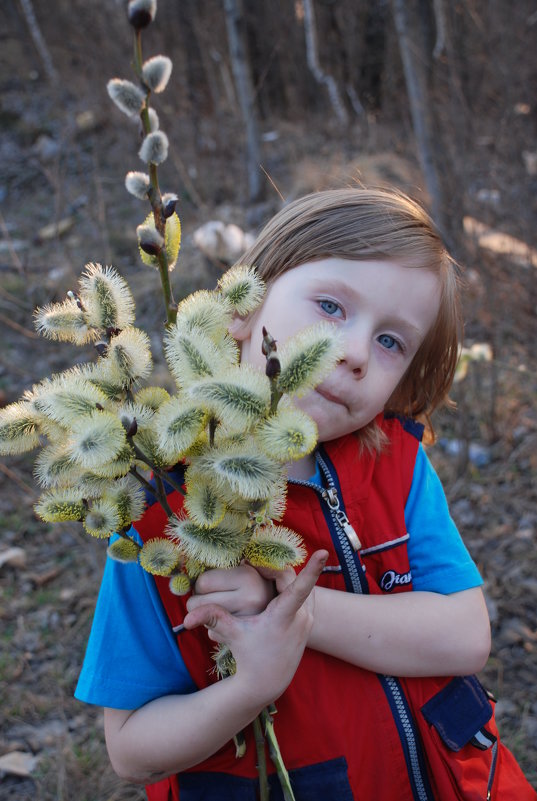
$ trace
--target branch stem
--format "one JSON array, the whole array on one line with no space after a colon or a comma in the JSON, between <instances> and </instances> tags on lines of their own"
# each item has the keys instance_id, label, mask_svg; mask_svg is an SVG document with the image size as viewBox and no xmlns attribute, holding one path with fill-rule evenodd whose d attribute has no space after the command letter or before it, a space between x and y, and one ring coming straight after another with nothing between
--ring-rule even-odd
<instances>
[{"instance_id":1,"label":"branch stem","mask_svg":"<svg viewBox=\"0 0 537 801\"><path fill-rule=\"evenodd\" d=\"M277 411L278 404L284 394L277 388L277 382L278 376L270 379L271 398L270 413L274 415Z\"/></svg>"},{"instance_id":2,"label":"branch stem","mask_svg":"<svg viewBox=\"0 0 537 801\"><path fill-rule=\"evenodd\" d=\"M137 75L141 80L142 70L142 62L143 64L142 56L141 29L136 29L134 33L134 67Z\"/></svg>"},{"instance_id":3,"label":"branch stem","mask_svg":"<svg viewBox=\"0 0 537 801\"><path fill-rule=\"evenodd\" d=\"M144 488L158 498L158 494L155 488L137 471L135 467L130 467L129 471Z\"/></svg>"},{"instance_id":4,"label":"branch stem","mask_svg":"<svg viewBox=\"0 0 537 801\"><path fill-rule=\"evenodd\" d=\"M159 185L157 164L149 164L150 189L148 195L151 205L156 229L165 240L166 222L162 207L162 198ZM160 278L163 291L166 313L166 326L172 325L175 321L177 314L177 305L174 300L169 278L169 272L167 255L164 247L157 257ZM144 135L147 136L151 131L151 127L149 115L149 105L150 91L143 81L142 74L143 58L142 53L141 30L137 29L134 34L134 65L135 71L146 92L146 100L140 114Z\"/></svg>"},{"instance_id":5,"label":"branch stem","mask_svg":"<svg viewBox=\"0 0 537 801\"><path fill-rule=\"evenodd\" d=\"M163 481L159 475L155 475L155 479L158 491L159 502L170 519L173 515L173 511L168 503Z\"/></svg>"},{"instance_id":6,"label":"branch stem","mask_svg":"<svg viewBox=\"0 0 537 801\"><path fill-rule=\"evenodd\" d=\"M177 305L174 300L169 277L168 261L165 247L163 247L157 256L160 278L163 291L167 319L166 323L168 327L175 323L177 316ZM156 213L154 208L155 223L158 230ZM165 221L163 218L164 228L163 236L165 236Z\"/></svg>"},{"instance_id":7,"label":"branch stem","mask_svg":"<svg viewBox=\"0 0 537 801\"><path fill-rule=\"evenodd\" d=\"M135 453L136 457L150 468L153 472L155 476L160 478L182 494L186 495L185 489L172 479L167 472L156 466L142 450L129 438L130 443ZM154 488L151 489L155 492Z\"/></svg>"},{"instance_id":8,"label":"branch stem","mask_svg":"<svg viewBox=\"0 0 537 801\"><path fill-rule=\"evenodd\" d=\"M283 796L285 801L296 801L291 785L289 775L285 766L277 740L274 728L272 717L267 708L260 713L260 719L264 727L264 731L267 741L271 760L275 766L282 790Z\"/></svg>"},{"instance_id":9,"label":"branch stem","mask_svg":"<svg viewBox=\"0 0 537 801\"><path fill-rule=\"evenodd\" d=\"M265 739L263 733L261 721L259 715L253 722L253 728L256 747L257 759L257 768L259 779L259 785L260 801L269 801L270 788L268 782L267 769L265 751Z\"/></svg>"}]
</instances>

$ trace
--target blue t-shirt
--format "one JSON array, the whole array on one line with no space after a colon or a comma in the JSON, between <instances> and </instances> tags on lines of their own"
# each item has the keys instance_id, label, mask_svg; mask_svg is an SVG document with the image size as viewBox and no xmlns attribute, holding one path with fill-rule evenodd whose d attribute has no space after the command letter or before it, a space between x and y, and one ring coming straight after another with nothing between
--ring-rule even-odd
<instances>
[{"instance_id":1,"label":"blue t-shirt","mask_svg":"<svg viewBox=\"0 0 537 801\"><path fill-rule=\"evenodd\" d=\"M136 563L124 564L108 558L106 563L85 658L75 693L76 699L101 706L123 709L135 709L155 698L170 694L185 694L196 690L183 661L153 578ZM417 454L412 484L405 508L405 522L409 534L408 553L414 590L421 590L447 594L482 585L482 580L450 516L443 488L421 445Z\"/></svg>"}]
</instances>

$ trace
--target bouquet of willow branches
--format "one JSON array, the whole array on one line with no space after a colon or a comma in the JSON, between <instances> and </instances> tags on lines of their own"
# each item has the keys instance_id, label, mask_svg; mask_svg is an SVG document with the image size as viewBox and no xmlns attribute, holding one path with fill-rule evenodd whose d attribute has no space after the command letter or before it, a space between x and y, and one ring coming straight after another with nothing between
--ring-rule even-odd
<instances>
[{"instance_id":1,"label":"bouquet of willow branches","mask_svg":"<svg viewBox=\"0 0 537 801\"><path fill-rule=\"evenodd\" d=\"M149 215L137 229L141 260L160 274L166 311L164 352L178 390L171 396L163 387L141 386L151 373L152 361L148 335L134 325L134 301L126 281L111 267L87 264L76 291L68 291L65 301L36 310L36 329L53 340L95 345L97 359L45 379L0 412L0 453L16 454L39 448L34 475L44 490L35 509L44 522L80 521L88 534L106 540L114 532L120 535L108 548L108 555L122 561L136 561L152 575L169 576L171 592L184 595L205 568L227 568L246 560L253 565L279 569L300 564L306 556L299 535L278 524L285 510L286 464L309 453L316 444L316 423L292 404L292 398L311 389L331 370L341 353L331 325L308 328L277 351L275 340L267 331L262 346L267 359L266 373L240 362L239 348L228 332L233 314L247 315L261 304L265 287L250 266L236 266L223 275L214 291L198 291L176 305L168 278L179 256L181 225L175 210L177 195L160 191L157 167L167 158L168 140L150 103L152 94L165 90L173 64L165 55L142 61L141 32L155 17L156 0L130 0L127 13L134 30L136 83L115 78L108 83L109 96L126 115L140 118L144 136L139 155L148 171L127 173L126 190L152 205ZM146 489L153 493L170 518L164 534L140 546L131 535L131 522L142 517ZM175 487L185 494L183 511L176 516L167 505L164 481L171 481L167 470L182 461L186 466L185 487ZM261 717L286 798L294 798L274 734L270 713L264 712ZM234 671L233 655L222 645L214 656L221 677ZM262 798L268 798L263 745L259 752ZM262 725L256 721L256 736Z\"/></svg>"}]
</instances>

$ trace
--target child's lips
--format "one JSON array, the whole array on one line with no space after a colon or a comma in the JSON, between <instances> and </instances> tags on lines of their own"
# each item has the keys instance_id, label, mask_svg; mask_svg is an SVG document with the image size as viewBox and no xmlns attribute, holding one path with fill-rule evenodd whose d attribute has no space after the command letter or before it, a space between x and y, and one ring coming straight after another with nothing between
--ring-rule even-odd
<instances>
[{"instance_id":1,"label":"child's lips","mask_svg":"<svg viewBox=\"0 0 537 801\"><path fill-rule=\"evenodd\" d=\"M322 397L327 400L331 402L339 405L346 406L346 403L342 399L325 389L321 387L317 387L316 392Z\"/></svg>"}]
</instances>

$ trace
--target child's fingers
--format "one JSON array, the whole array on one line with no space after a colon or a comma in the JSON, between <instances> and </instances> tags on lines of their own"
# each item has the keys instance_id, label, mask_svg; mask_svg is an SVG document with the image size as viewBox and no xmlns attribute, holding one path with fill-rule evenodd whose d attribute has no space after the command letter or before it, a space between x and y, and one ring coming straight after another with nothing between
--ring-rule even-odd
<instances>
[{"instance_id":1,"label":"child's fingers","mask_svg":"<svg viewBox=\"0 0 537 801\"><path fill-rule=\"evenodd\" d=\"M215 604L204 604L187 613L184 619L183 624L186 629L193 629L203 624L209 631L210 638L219 642L227 642L231 637L236 628L236 624L233 616L222 607Z\"/></svg>"},{"instance_id":2,"label":"child's fingers","mask_svg":"<svg viewBox=\"0 0 537 801\"><path fill-rule=\"evenodd\" d=\"M278 592L279 593L283 592L296 578L296 574L293 568L288 567L282 570L277 570L270 568L256 568L259 573L264 579L274 581Z\"/></svg>"},{"instance_id":3,"label":"child's fingers","mask_svg":"<svg viewBox=\"0 0 537 801\"><path fill-rule=\"evenodd\" d=\"M187 601L187 610L190 612L202 605L208 605L213 604L227 609L230 611L228 607L229 602L229 598L232 593L226 592L210 592L211 597L209 600L205 594L197 595L192 595Z\"/></svg>"},{"instance_id":4,"label":"child's fingers","mask_svg":"<svg viewBox=\"0 0 537 801\"><path fill-rule=\"evenodd\" d=\"M284 618L292 618L304 603L312 591L317 581L328 558L328 552L324 550L314 552L304 568L273 602L276 613Z\"/></svg>"},{"instance_id":5,"label":"child's fingers","mask_svg":"<svg viewBox=\"0 0 537 801\"><path fill-rule=\"evenodd\" d=\"M198 594L206 594L227 591L235 589L238 581L236 577L237 572L237 568L225 569L218 569L214 568L206 571L201 574L196 581L194 587L194 592Z\"/></svg>"},{"instance_id":6,"label":"child's fingers","mask_svg":"<svg viewBox=\"0 0 537 801\"><path fill-rule=\"evenodd\" d=\"M291 573L291 579L295 578L294 577L294 570L291 568L285 568L281 570L265 567L256 567L257 572L264 578L268 580L275 580L279 578L282 574L289 572Z\"/></svg>"}]
</instances>

